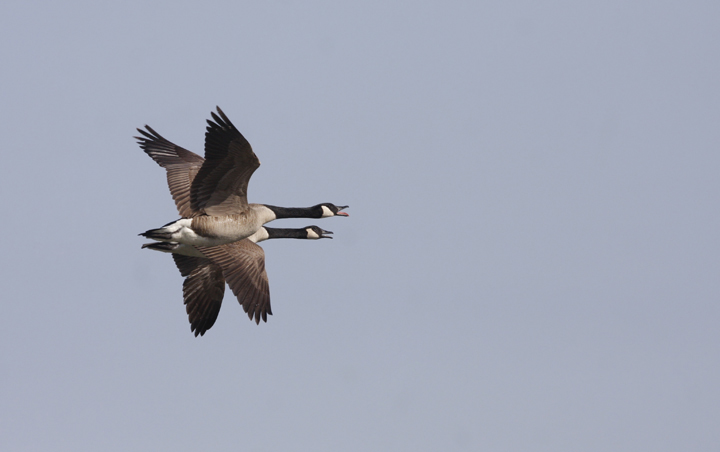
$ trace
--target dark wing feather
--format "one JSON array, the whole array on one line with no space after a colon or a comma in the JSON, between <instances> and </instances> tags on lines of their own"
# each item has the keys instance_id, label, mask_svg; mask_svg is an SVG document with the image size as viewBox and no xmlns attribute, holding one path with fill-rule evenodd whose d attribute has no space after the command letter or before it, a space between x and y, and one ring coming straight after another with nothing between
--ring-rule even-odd
<instances>
[{"instance_id":1,"label":"dark wing feather","mask_svg":"<svg viewBox=\"0 0 720 452\"><path fill-rule=\"evenodd\" d=\"M205 160L196 154L172 143L160 135L150 127L146 125L147 130L137 129L143 137L136 137L141 148L157 163L162 167L166 169L168 185L172 196L176 204L179 214L183 217L191 217L193 213L190 201L191 184Z\"/></svg>"},{"instance_id":2,"label":"dark wing feather","mask_svg":"<svg viewBox=\"0 0 720 452\"><path fill-rule=\"evenodd\" d=\"M173 254L175 262L182 275L186 278L183 284L183 294L188 318L195 336L202 335L214 325L219 313L224 295L225 283L221 267L212 263L209 259Z\"/></svg>"},{"instance_id":3,"label":"dark wing feather","mask_svg":"<svg viewBox=\"0 0 720 452\"><path fill-rule=\"evenodd\" d=\"M178 269L183 277L188 277L197 267L208 264L208 259L199 257L194 257L177 254L173 253L172 256Z\"/></svg>"},{"instance_id":4,"label":"dark wing feather","mask_svg":"<svg viewBox=\"0 0 720 452\"><path fill-rule=\"evenodd\" d=\"M247 208L247 189L250 178L260 164L249 143L218 107L217 114L211 113L213 121L208 120L208 125L205 138L205 161L194 179L191 189L191 209L197 213L205 213L212 216L219 216L243 213Z\"/></svg>"},{"instance_id":5,"label":"dark wing feather","mask_svg":"<svg viewBox=\"0 0 720 452\"><path fill-rule=\"evenodd\" d=\"M264 249L247 239L243 240L224 245L213 247L198 247L208 258L221 267L225 280L251 320L259 323L261 319L267 323L267 314L272 315L270 300L268 279L265 269Z\"/></svg>"}]
</instances>

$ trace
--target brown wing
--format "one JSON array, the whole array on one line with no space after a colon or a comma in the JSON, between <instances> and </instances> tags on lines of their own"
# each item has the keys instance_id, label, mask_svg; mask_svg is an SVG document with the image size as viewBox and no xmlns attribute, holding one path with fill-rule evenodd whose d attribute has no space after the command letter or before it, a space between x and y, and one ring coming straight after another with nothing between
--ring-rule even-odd
<instances>
[{"instance_id":1,"label":"brown wing","mask_svg":"<svg viewBox=\"0 0 720 452\"><path fill-rule=\"evenodd\" d=\"M201 266L206 265L211 262L208 259L199 257L194 257L178 254L173 253L172 256L178 269L183 277L187 277L197 268Z\"/></svg>"},{"instance_id":2,"label":"brown wing","mask_svg":"<svg viewBox=\"0 0 720 452\"><path fill-rule=\"evenodd\" d=\"M195 336L202 335L214 325L219 313L224 295L225 285L222 270L219 266L212 263L209 259L173 254L175 262L182 275L186 278L183 284L183 294L188 318Z\"/></svg>"},{"instance_id":3,"label":"brown wing","mask_svg":"<svg viewBox=\"0 0 720 452\"><path fill-rule=\"evenodd\" d=\"M175 201L179 214L183 217L191 217L193 212L190 206L190 194L192 181L200 169L204 159L198 155L174 144L164 138L150 127L146 125L147 130L137 129L143 137L136 137L141 148L157 163L162 167L166 169L168 185L172 196Z\"/></svg>"},{"instance_id":4,"label":"brown wing","mask_svg":"<svg viewBox=\"0 0 720 452\"><path fill-rule=\"evenodd\" d=\"M198 249L216 264L221 267L225 280L251 320L259 324L261 317L266 323L268 314L272 315L270 301L268 278L265 269L264 249L247 239L243 240L224 245L213 247L198 247Z\"/></svg>"},{"instance_id":5,"label":"brown wing","mask_svg":"<svg viewBox=\"0 0 720 452\"><path fill-rule=\"evenodd\" d=\"M219 216L243 213L247 208L247 190L249 179L260 164L249 143L218 107L218 115L211 113L214 122L209 120L205 138L205 161L194 179L191 189L191 208L196 213L205 213L212 216Z\"/></svg>"}]
</instances>

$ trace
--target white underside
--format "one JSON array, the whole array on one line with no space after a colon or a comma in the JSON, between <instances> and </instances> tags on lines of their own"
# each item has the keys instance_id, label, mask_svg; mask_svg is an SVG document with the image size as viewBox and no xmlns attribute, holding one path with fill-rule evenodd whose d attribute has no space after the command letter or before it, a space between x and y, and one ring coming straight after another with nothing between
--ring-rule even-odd
<instances>
[{"instance_id":1,"label":"white underside","mask_svg":"<svg viewBox=\"0 0 720 452\"><path fill-rule=\"evenodd\" d=\"M171 234L170 238L160 241L170 242L174 242L186 245L210 247L211 246L216 246L234 242L250 236L254 231L240 231L232 236L228 237L205 237L198 235L191 227L192 219L181 219L160 229L163 231Z\"/></svg>"}]
</instances>

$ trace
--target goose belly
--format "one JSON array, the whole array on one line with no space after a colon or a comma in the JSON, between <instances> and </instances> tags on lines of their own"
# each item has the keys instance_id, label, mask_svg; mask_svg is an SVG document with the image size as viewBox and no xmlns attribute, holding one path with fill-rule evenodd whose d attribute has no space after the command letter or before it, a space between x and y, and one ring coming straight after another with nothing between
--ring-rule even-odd
<instances>
[{"instance_id":1,"label":"goose belly","mask_svg":"<svg viewBox=\"0 0 720 452\"><path fill-rule=\"evenodd\" d=\"M200 246L214 246L238 241L253 235L261 226L253 216L238 216L219 217L203 216L193 218L187 236L187 241L180 241L183 243Z\"/></svg>"}]
</instances>

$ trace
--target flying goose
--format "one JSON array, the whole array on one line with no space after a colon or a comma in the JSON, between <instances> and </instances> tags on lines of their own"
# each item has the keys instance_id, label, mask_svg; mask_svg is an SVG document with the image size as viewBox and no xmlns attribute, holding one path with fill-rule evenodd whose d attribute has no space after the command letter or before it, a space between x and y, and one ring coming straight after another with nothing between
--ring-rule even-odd
<instances>
[{"instance_id":1,"label":"flying goose","mask_svg":"<svg viewBox=\"0 0 720 452\"><path fill-rule=\"evenodd\" d=\"M214 323L224 292L223 278L220 266L215 264L193 246L180 243L160 241L142 247L172 253L183 276L187 276L184 286L184 296L193 331L202 335ZM238 273L237 262L250 262L250 268L263 268L254 275L264 276L266 288L268 279L264 271L264 254L261 248L253 243L272 238L303 238L308 239L331 238L323 234L331 234L315 226L297 230L261 228L245 240L226 246L219 246L220 250L211 251L232 272L234 284L229 284L251 319L267 321L267 313L271 314L268 291L258 294L254 291L249 291L240 284L251 276ZM143 137L136 137L141 148L162 167L166 169L168 185L178 211L183 218L192 217L191 192L195 178L206 160L194 153L168 141L146 124L146 130L136 129ZM308 208L284 208L272 206L266 206L278 214L277 218L303 217L318 218L333 216L349 216L341 211L348 206L336 206L330 203L324 203ZM202 259L200 263L182 259L181 255ZM217 306L213 318L212 311L208 306ZM215 285L206 283L215 280ZM224 115L218 107L219 114Z\"/></svg>"},{"instance_id":2,"label":"flying goose","mask_svg":"<svg viewBox=\"0 0 720 452\"><path fill-rule=\"evenodd\" d=\"M216 264L193 246L168 242L152 242L141 247L171 253L182 276L186 278L183 284L183 297L192 332L197 336L201 336L213 326L218 316L223 298L226 281L249 317L259 323L260 318L267 322L267 314L272 315L270 304L268 280L264 264L264 250L255 243L270 239L290 238L316 240L323 238L333 238L328 235L333 233L314 226L310 226L300 229L283 229L262 227L253 235L240 241L206 249L224 266Z\"/></svg>"},{"instance_id":3,"label":"flying goose","mask_svg":"<svg viewBox=\"0 0 720 452\"><path fill-rule=\"evenodd\" d=\"M306 208L288 208L259 204L247 204L247 188L250 177L259 166L260 162L248 142L230 121L218 106L217 113L211 112L212 120L208 120L205 137L205 160L191 152L174 145L163 138L148 126L146 131L137 129L145 138L135 137L145 152L167 170L168 184L182 218L157 229L152 229L140 234L153 240L199 246L211 247L241 240L252 235L265 223L279 218L323 218L333 216L349 216L342 210L348 207L325 203Z\"/></svg>"}]
</instances>

